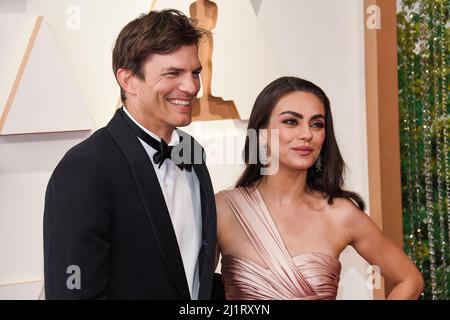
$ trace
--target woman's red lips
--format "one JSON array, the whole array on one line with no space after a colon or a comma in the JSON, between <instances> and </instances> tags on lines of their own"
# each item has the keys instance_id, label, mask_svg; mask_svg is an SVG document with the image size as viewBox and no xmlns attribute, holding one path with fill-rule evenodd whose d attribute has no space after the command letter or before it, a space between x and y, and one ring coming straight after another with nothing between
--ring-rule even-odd
<instances>
[{"instance_id":1,"label":"woman's red lips","mask_svg":"<svg viewBox=\"0 0 450 320\"><path fill-rule=\"evenodd\" d=\"M295 149L293 150L300 151L306 151L310 152L314 150L313 149L309 147L297 147L292 149Z\"/></svg>"},{"instance_id":2,"label":"woman's red lips","mask_svg":"<svg viewBox=\"0 0 450 320\"><path fill-rule=\"evenodd\" d=\"M309 155L313 150L312 148L308 147L298 147L294 148L291 148L295 151L301 155Z\"/></svg>"}]
</instances>

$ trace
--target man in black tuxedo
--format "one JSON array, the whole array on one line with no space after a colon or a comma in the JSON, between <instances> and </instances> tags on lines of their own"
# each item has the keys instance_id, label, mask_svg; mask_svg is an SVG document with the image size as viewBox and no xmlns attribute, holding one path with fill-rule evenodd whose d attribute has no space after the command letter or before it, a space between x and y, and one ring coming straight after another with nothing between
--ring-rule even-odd
<instances>
[{"instance_id":1,"label":"man in black tuxedo","mask_svg":"<svg viewBox=\"0 0 450 320\"><path fill-rule=\"evenodd\" d=\"M100 129L87 139L70 150L55 169L47 187L44 217L45 292L48 299L207 299L211 297L216 241L216 212L212 185L204 160L202 147L191 137L177 128L188 125L191 121L192 106L200 87L198 45L202 32L194 26L188 18L176 10L165 10L141 16L124 27L118 36L113 52L113 69L121 90L121 97L123 104L106 127Z\"/></svg>"}]
</instances>

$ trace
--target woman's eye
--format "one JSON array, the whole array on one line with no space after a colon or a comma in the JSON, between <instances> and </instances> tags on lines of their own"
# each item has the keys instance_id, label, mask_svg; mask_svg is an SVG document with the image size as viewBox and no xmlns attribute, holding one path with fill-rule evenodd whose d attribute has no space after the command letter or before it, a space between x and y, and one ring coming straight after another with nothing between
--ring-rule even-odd
<instances>
[{"instance_id":1,"label":"woman's eye","mask_svg":"<svg viewBox=\"0 0 450 320\"><path fill-rule=\"evenodd\" d=\"M295 119L287 119L283 121L284 124L291 125L295 125L297 124L297 120Z\"/></svg>"},{"instance_id":2,"label":"woman's eye","mask_svg":"<svg viewBox=\"0 0 450 320\"><path fill-rule=\"evenodd\" d=\"M324 128L324 123L320 122L314 122L311 126L314 128Z\"/></svg>"}]
</instances>

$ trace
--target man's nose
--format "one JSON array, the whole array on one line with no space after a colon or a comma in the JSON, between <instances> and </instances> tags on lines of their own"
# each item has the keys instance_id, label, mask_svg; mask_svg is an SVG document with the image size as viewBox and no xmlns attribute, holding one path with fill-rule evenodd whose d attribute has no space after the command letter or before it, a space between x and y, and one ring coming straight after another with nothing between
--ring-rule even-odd
<instances>
[{"instance_id":1,"label":"man's nose","mask_svg":"<svg viewBox=\"0 0 450 320\"><path fill-rule=\"evenodd\" d=\"M190 95L195 95L198 93L200 85L199 78L198 78L193 75L186 75L180 84L179 89L184 92Z\"/></svg>"}]
</instances>

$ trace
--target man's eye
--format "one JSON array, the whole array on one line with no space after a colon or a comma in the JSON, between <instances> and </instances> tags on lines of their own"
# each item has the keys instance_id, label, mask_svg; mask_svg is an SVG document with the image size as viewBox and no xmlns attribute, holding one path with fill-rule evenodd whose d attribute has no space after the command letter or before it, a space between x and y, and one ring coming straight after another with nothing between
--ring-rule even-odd
<instances>
[{"instance_id":1,"label":"man's eye","mask_svg":"<svg viewBox=\"0 0 450 320\"><path fill-rule=\"evenodd\" d=\"M164 74L166 76L175 77L179 75L179 72L173 71L172 72L168 72Z\"/></svg>"},{"instance_id":2,"label":"man's eye","mask_svg":"<svg viewBox=\"0 0 450 320\"><path fill-rule=\"evenodd\" d=\"M194 77L199 77L201 73L200 71L195 71L192 73Z\"/></svg>"}]
</instances>

